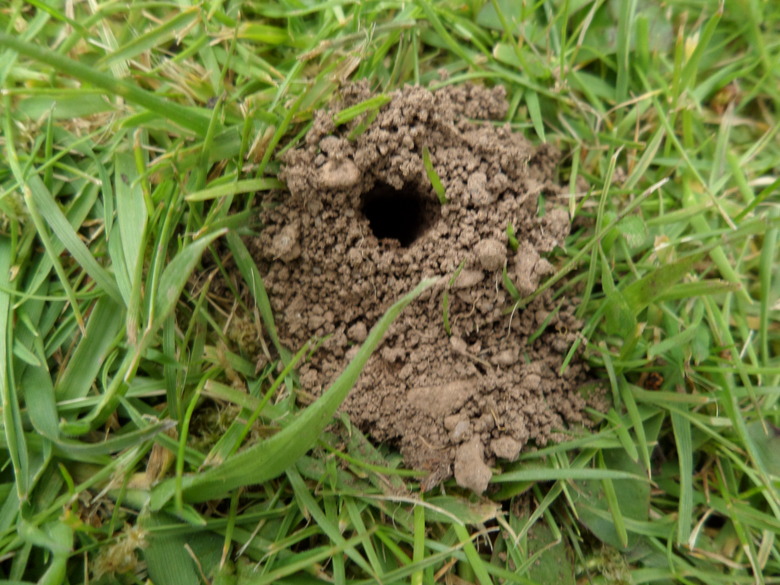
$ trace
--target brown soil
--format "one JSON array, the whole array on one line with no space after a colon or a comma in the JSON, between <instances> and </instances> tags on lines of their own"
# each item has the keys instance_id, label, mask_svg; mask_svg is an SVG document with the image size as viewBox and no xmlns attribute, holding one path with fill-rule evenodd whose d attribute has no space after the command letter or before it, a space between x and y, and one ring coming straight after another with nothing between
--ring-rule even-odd
<instances>
[{"instance_id":1,"label":"brown soil","mask_svg":"<svg viewBox=\"0 0 780 585\"><path fill-rule=\"evenodd\" d=\"M465 85L431 92L416 86L393 92L391 100L362 134L351 140L347 137L363 118L335 128L331 112L319 112L301 147L285 154L282 177L291 191L263 207L264 230L252 248L263 270L283 343L295 349L312 337L327 337L322 346L300 370L302 388L316 395L337 377L377 319L398 298L425 277L440 276L439 285L427 291L400 316L369 363L344 405L352 420L376 440L398 444L408 466L429 471L425 489L454 474L457 483L478 493L485 491L497 458L513 461L527 444L543 445L570 429L588 425L578 388L587 378L587 366L576 360L561 374L561 364L580 328L571 304L544 293L523 310L511 312L511 298L502 279L503 267L522 295L530 294L553 268L543 255L562 243L571 226L559 198L562 190L553 180L558 154L547 145L537 149L508 127L474 120L502 120L507 110L504 89ZM423 147L427 147L449 202L441 205L423 166ZM371 97L367 84L348 85L335 109L345 108ZM507 245L506 224L513 224L521 247L515 254ZM451 336L446 334L443 307L447 302ZM542 334L529 344L529 338L549 319Z\"/></svg>"}]
</instances>

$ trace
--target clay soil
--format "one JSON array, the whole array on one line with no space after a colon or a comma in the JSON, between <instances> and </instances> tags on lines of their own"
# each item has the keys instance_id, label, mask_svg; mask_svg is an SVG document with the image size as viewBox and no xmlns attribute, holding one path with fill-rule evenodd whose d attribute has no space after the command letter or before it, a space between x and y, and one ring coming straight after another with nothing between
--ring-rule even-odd
<instances>
[{"instance_id":1,"label":"clay soil","mask_svg":"<svg viewBox=\"0 0 780 585\"><path fill-rule=\"evenodd\" d=\"M391 304L425 277L438 277L440 282L404 311L392 327L343 406L353 422L377 441L397 445L409 467L430 472L422 487L430 488L452 475L460 485L482 494L491 478L491 466L516 459L524 448L541 446L588 425L580 388L588 378L586 365L575 358L562 374L561 365L580 328L571 303L546 293L516 312L502 271L522 295L530 295L554 268L544 256L562 243L571 228L554 175L558 154L546 145L536 149L522 135L497 122L506 116L507 104L503 87L449 86L434 92L416 86L398 90L361 134L354 128L367 122L362 116L337 128L332 114L372 96L366 83L347 86L331 111L319 112L301 147L286 153L281 177L290 189L264 201L262 233L251 246L262 269L283 343L294 350L311 338L325 338L321 346L299 370L303 390L318 395L338 376L376 321ZM425 147L445 189L447 204L441 204L422 161ZM507 224L513 225L520 246L513 252L507 238Z\"/></svg>"}]
</instances>

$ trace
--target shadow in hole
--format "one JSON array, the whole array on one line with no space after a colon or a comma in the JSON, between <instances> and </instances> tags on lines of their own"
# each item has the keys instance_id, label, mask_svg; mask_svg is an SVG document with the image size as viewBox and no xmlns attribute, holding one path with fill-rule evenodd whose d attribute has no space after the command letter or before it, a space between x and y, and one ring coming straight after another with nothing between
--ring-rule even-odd
<instances>
[{"instance_id":1,"label":"shadow in hole","mask_svg":"<svg viewBox=\"0 0 780 585\"><path fill-rule=\"evenodd\" d=\"M396 239L402 247L408 247L421 236L433 222L435 213L422 195L413 186L405 185L400 191L382 182L378 182L375 187L363 195L361 211L368 220L373 234L379 239Z\"/></svg>"}]
</instances>

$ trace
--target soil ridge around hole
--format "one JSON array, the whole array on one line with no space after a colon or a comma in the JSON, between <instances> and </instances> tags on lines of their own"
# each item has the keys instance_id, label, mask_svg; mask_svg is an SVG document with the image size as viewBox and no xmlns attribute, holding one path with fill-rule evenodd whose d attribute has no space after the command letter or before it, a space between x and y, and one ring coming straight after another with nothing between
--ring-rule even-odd
<instances>
[{"instance_id":1,"label":"soil ridge around hole","mask_svg":"<svg viewBox=\"0 0 780 585\"><path fill-rule=\"evenodd\" d=\"M521 311L511 311L512 299L503 274L522 295L530 294L554 268L544 255L562 244L571 226L554 176L559 154L547 144L537 148L501 121L508 111L504 88L472 85L446 86L434 92L410 86L397 91L363 132L353 137L361 117L336 128L332 114L372 96L367 82L347 85L332 111L318 111L301 147L286 152L282 177L291 192L272 195L262 208L263 232L250 246L263 271L282 342L295 349L313 336L326 338L321 348L298 370L304 390L317 395L335 379L386 308L425 277L440 277L440 283L403 312L371 359L343 407L354 422L378 441L397 443L409 467L430 471L423 487L429 489L453 474L460 485L481 494L487 488L493 465L516 458L525 447L541 446L590 425L580 387L589 379L587 365L575 357L562 374L561 366L580 329L572 303L546 291ZM435 170L445 188L448 204L440 204L423 166L423 149L428 148ZM516 253L507 245L507 224L513 227L520 245Z\"/></svg>"}]
</instances>

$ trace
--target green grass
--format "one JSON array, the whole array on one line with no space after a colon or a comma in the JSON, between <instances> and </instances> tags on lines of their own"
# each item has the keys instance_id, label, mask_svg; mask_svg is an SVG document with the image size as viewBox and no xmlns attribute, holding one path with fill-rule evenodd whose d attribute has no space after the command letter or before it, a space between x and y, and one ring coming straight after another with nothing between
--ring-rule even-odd
<instances>
[{"instance_id":1,"label":"green grass","mask_svg":"<svg viewBox=\"0 0 780 585\"><path fill-rule=\"evenodd\" d=\"M83 582L230 583L638 583L725 584L780 583L780 410L780 279L778 265L780 137L780 6L748 0L721 5L713 1L492 0L202 2L74 3L10 0L0 7L0 119L4 165L0 163L0 582L79 583ZM403 469L397 452L371 444L343 418L325 428L386 326L415 293L398 301L324 399L306 408L296 407L294 366L310 348L281 348L259 270L241 240L260 229L255 215L261 192L278 187L279 154L300 140L313 116L346 80L368 78L379 97L341 115L340 122L382 106L385 94L408 82L434 87L469 82L505 85L511 106L507 121L534 141L555 144L565 155L560 170L577 228L553 259L559 271L542 286L580 297L584 354L607 387L612 406L592 433L530 451L496 471L492 500L471 497L451 484L422 496L418 473ZM224 301L209 289L221 276L250 292L251 302ZM282 360L256 370L257 353L266 351ZM248 344L262 329L271 349ZM230 253L239 271L229 275L222 259Z\"/></svg>"}]
</instances>

